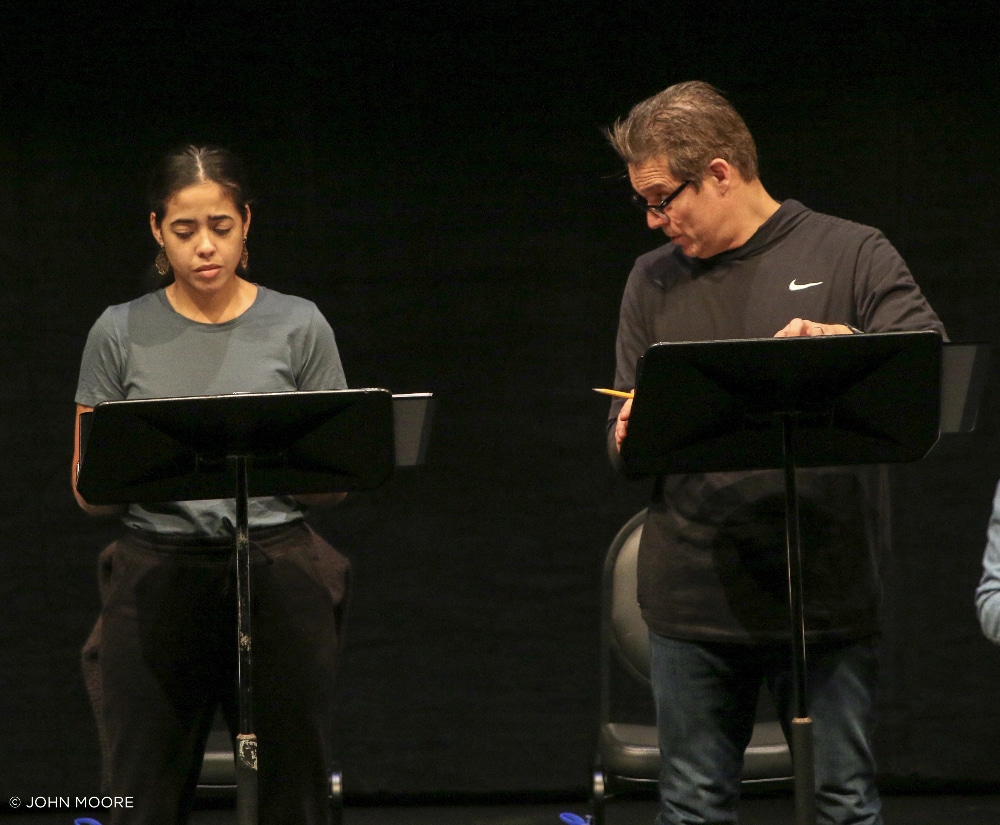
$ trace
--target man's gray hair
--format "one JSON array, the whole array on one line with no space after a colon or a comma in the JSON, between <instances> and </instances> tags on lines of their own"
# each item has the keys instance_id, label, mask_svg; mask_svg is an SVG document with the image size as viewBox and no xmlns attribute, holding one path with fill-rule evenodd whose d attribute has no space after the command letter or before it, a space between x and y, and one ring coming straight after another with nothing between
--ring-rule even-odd
<instances>
[{"instance_id":1,"label":"man's gray hair","mask_svg":"<svg viewBox=\"0 0 1000 825\"><path fill-rule=\"evenodd\" d=\"M732 105L710 84L700 81L690 81L674 85L634 106L626 117L615 122L605 133L612 146L627 165L641 164L658 157L667 159L671 173L677 180L690 180L698 188L710 161L716 158L724 159L739 172L743 179L749 181L758 178L758 166L756 146L746 124Z\"/></svg>"}]
</instances>

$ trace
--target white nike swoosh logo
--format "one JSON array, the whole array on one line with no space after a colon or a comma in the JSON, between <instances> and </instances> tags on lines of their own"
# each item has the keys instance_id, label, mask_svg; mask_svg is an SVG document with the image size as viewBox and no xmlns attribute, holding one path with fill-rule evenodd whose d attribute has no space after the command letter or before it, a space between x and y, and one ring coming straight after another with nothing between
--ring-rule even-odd
<instances>
[{"instance_id":1,"label":"white nike swoosh logo","mask_svg":"<svg viewBox=\"0 0 1000 825\"><path fill-rule=\"evenodd\" d=\"M815 282L800 284L796 282L796 279L793 279L789 285L789 291L795 291L805 289L816 286L820 285L824 282Z\"/></svg>"}]
</instances>

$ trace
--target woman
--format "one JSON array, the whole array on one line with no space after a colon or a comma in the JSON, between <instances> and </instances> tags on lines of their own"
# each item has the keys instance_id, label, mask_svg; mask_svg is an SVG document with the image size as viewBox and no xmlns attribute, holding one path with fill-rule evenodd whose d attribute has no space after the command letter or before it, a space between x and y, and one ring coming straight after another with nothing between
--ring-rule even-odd
<instances>
[{"instance_id":1,"label":"woman","mask_svg":"<svg viewBox=\"0 0 1000 825\"><path fill-rule=\"evenodd\" d=\"M124 534L102 552L100 562L102 613L84 650L84 667L101 737L106 786L113 795L131 797L134 807L118 814L130 823L178 823L187 819L214 710L220 707L232 733L238 725L234 547L235 503L231 500L132 504L121 510ZM344 388L346 384L332 330L313 303L259 286L245 278L251 213L245 178L235 157L221 148L190 146L165 156L150 182L150 228L159 248L155 268L170 281L165 287L126 304L108 307L91 329L83 356L78 386L73 488L81 508L103 514L116 508L90 506L76 491L80 414L107 400ZM259 745L259 806L261 823L325 823L334 669L349 563L304 523L302 501L289 496L250 499L254 644L253 719ZM308 496L308 504L338 501L343 495Z\"/></svg>"}]
</instances>

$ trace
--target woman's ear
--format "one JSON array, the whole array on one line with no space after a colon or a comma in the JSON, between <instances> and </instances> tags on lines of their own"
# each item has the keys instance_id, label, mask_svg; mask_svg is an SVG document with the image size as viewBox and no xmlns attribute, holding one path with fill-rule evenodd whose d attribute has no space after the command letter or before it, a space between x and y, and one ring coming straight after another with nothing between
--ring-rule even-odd
<instances>
[{"instance_id":1,"label":"woman's ear","mask_svg":"<svg viewBox=\"0 0 1000 825\"><path fill-rule=\"evenodd\" d=\"M156 218L155 212L150 212L150 225L151 231L158 245L162 247L163 243L162 233Z\"/></svg>"}]
</instances>

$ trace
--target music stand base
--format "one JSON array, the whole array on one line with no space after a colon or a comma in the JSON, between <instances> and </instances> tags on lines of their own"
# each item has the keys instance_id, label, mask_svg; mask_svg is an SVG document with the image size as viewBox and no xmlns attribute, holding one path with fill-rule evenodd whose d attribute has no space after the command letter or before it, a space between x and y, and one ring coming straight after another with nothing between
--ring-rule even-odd
<instances>
[{"instance_id":1,"label":"music stand base","mask_svg":"<svg viewBox=\"0 0 1000 825\"><path fill-rule=\"evenodd\" d=\"M794 790L796 817L796 825L816 825L813 736L812 723L811 718L795 718L791 720L791 751L793 759L794 777Z\"/></svg>"},{"instance_id":2,"label":"music stand base","mask_svg":"<svg viewBox=\"0 0 1000 825\"><path fill-rule=\"evenodd\" d=\"M257 825L258 819L258 789L257 748L256 737L252 734L247 735L241 734L237 736L236 781L236 820L239 825Z\"/></svg>"}]
</instances>

